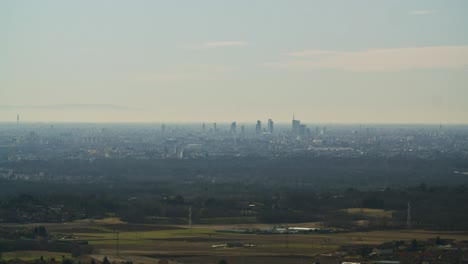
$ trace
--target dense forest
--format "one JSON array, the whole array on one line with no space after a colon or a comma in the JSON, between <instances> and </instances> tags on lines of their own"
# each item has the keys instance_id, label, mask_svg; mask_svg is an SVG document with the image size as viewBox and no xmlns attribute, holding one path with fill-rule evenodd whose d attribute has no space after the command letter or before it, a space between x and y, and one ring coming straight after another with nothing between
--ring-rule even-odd
<instances>
[{"instance_id":1,"label":"dense forest","mask_svg":"<svg viewBox=\"0 0 468 264\"><path fill-rule=\"evenodd\" d=\"M87 181L94 182L101 180L116 182L125 182L195 181L217 181L233 183L240 182L252 184L271 185L307 184L319 187L341 186L362 188L389 185L400 186L417 185L423 183L445 185L467 183L467 178L466 174L453 173L468 171L468 162L464 158L454 159L449 158L427 159L421 159L414 157L390 158L386 159L367 157L356 158L338 157L302 157L283 157L274 159L253 157L198 159L165 159L143 160L130 158L120 159L74 160L66 159L43 161L30 161L26 160L0 163L0 167L7 168L19 173L34 174L41 172L45 175L45 179L81 182Z\"/></svg>"},{"instance_id":2,"label":"dense forest","mask_svg":"<svg viewBox=\"0 0 468 264\"><path fill-rule=\"evenodd\" d=\"M3 180L0 184L0 222L58 222L84 218L98 218L108 216L117 216L129 222L164 223L187 224L188 211L191 207L193 222L198 223L256 222L275 223L320 221L332 226L348 229L391 228L403 228L406 223L406 210L410 202L412 211L411 226L418 228L445 230L468 230L468 213L462 206L468 203L468 191L466 175L452 172L466 170L467 164L462 160L376 160L338 159L282 159L278 160L262 159L166 160L128 160L64 161L7 163L2 166L26 173L42 172L47 176L39 181ZM391 217L370 217L363 214L350 214L343 211L347 208L374 208L391 212ZM356 227L352 223L358 221L367 221L369 225Z\"/></svg>"}]
</instances>

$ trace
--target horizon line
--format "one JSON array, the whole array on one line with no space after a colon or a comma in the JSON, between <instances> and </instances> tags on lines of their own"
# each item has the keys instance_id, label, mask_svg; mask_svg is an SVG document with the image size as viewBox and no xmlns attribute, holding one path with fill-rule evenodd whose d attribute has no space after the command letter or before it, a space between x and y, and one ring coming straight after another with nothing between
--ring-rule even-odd
<instances>
[{"instance_id":1,"label":"horizon line","mask_svg":"<svg viewBox=\"0 0 468 264\"><path fill-rule=\"evenodd\" d=\"M22 124L201 124L230 124L234 122L241 124L252 123L254 126L256 121L209 121L166 121L168 122L160 121L20 121L18 124L17 121L1 121L0 119L0 124L15 124L19 126ZM340 125L468 125L468 122L464 123L458 122L403 122L302 122L300 123L307 124L317 124ZM273 119L274 124L290 124L291 121L274 121Z\"/></svg>"}]
</instances>

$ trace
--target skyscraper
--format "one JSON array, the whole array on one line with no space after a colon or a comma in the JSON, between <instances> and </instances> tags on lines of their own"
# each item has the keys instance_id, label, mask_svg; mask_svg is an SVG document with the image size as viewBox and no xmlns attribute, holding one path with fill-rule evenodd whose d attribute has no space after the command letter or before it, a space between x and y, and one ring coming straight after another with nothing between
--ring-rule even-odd
<instances>
[{"instance_id":1,"label":"skyscraper","mask_svg":"<svg viewBox=\"0 0 468 264\"><path fill-rule=\"evenodd\" d=\"M256 127L256 134L260 134L262 133L262 129L261 122L260 120L257 120Z\"/></svg>"},{"instance_id":2,"label":"skyscraper","mask_svg":"<svg viewBox=\"0 0 468 264\"><path fill-rule=\"evenodd\" d=\"M293 113L292 128L292 134L295 135L304 135L307 129L306 126L307 125L301 124L300 120L295 120L294 114Z\"/></svg>"},{"instance_id":3,"label":"skyscraper","mask_svg":"<svg viewBox=\"0 0 468 264\"><path fill-rule=\"evenodd\" d=\"M235 121L231 123L230 132L233 134L237 133L237 128L236 123Z\"/></svg>"},{"instance_id":4,"label":"skyscraper","mask_svg":"<svg viewBox=\"0 0 468 264\"><path fill-rule=\"evenodd\" d=\"M300 129L301 125L300 120L295 120L294 114L293 113L292 128L292 133L296 135L300 133Z\"/></svg>"},{"instance_id":5,"label":"skyscraper","mask_svg":"<svg viewBox=\"0 0 468 264\"><path fill-rule=\"evenodd\" d=\"M269 134L273 134L273 123L272 119L268 119L268 132Z\"/></svg>"}]
</instances>

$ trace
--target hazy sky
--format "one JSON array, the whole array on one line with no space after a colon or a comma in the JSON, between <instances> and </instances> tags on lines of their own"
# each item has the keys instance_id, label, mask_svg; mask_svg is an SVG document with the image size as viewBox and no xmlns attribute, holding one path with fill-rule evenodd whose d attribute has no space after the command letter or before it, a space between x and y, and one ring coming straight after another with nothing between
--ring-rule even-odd
<instances>
[{"instance_id":1,"label":"hazy sky","mask_svg":"<svg viewBox=\"0 0 468 264\"><path fill-rule=\"evenodd\" d=\"M468 1L464 0L316 0L236 0L226 1L182 0L158 1L129 0L125 1L109 0L46 1L0 0L0 121L16 121L16 113L20 114L22 121L162 122L173 121L216 122L265 120L271 118L278 122L290 120L293 112L304 122L378 123L468 123Z\"/></svg>"}]
</instances>

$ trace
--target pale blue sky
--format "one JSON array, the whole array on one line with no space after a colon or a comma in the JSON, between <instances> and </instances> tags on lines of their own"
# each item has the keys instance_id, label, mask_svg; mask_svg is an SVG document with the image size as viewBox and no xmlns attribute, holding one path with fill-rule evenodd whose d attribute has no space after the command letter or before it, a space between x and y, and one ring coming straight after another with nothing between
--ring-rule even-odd
<instances>
[{"instance_id":1,"label":"pale blue sky","mask_svg":"<svg viewBox=\"0 0 468 264\"><path fill-rule=\"evenodd\" d=\"M2 0L0 6L0 121L15 121L18 112L24 121L159 122L176 121L251 121L270 118L279 121L288 121L294 111L304 122L376 123L468 123L468 1L432 0L408 1L384 0L301 1L297 0L173 1L86 1L44 1Z\"/></svg>"}]
</instances>

